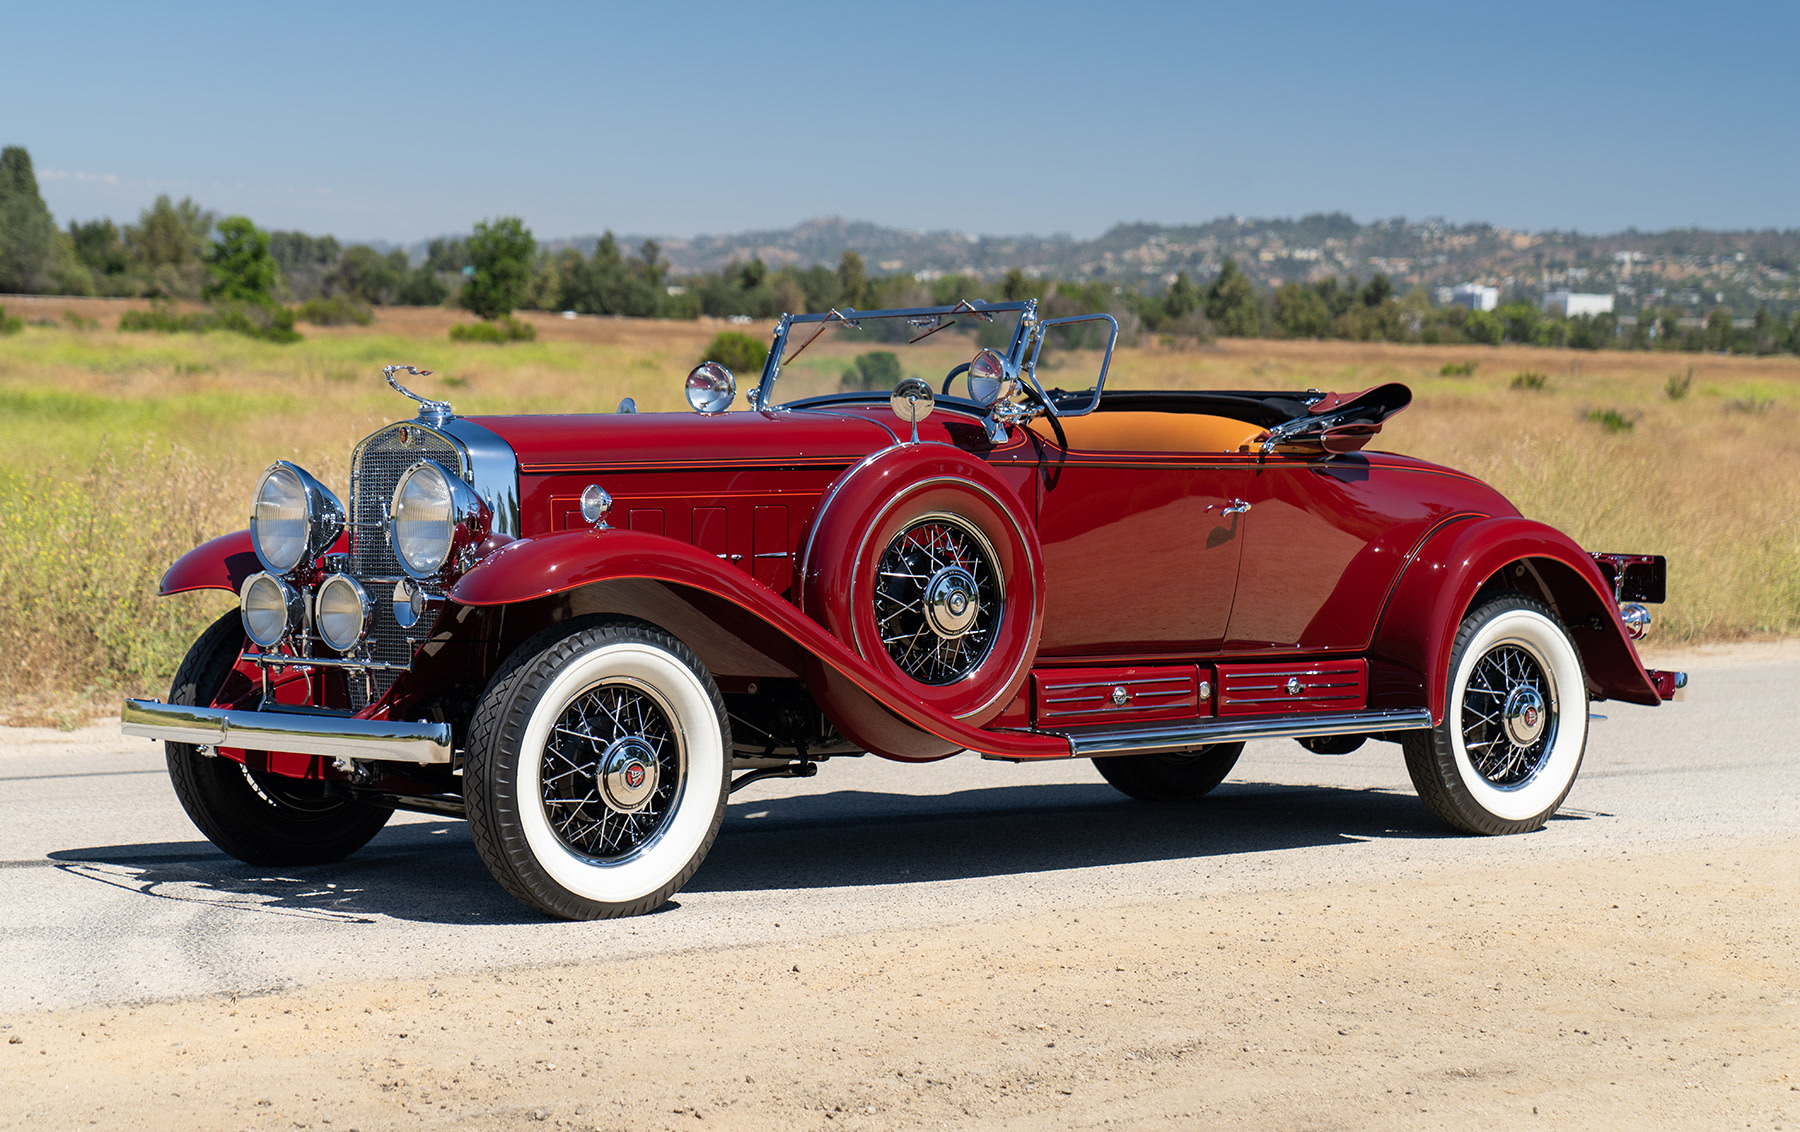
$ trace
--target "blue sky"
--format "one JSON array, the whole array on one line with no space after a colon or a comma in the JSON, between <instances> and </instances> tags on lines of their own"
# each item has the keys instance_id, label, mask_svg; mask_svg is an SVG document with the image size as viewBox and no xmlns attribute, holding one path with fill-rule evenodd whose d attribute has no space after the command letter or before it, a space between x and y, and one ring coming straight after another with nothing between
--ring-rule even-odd
<instances>
[{"instance_id":1,"label":"blue sky","mask_svg":"<svg viewBox=\"0 0 1800 1132\"><path fill-rule=\"evenodd\" d=\"M464 230L481 217L518 214L542 238L601 231L682 236L778 226L829 214L903 227L1094 236L1119 220L1177 222L1343 210L1360 219L1433 216L1525 228L1800 227L1800 4L1109 3L844 5L644 4L103 4L64 0L9 10L0 87L0 143L28 146L56 220L132 217L160 191L275 227L399 242Z\"/></svg>"}]
</instances>

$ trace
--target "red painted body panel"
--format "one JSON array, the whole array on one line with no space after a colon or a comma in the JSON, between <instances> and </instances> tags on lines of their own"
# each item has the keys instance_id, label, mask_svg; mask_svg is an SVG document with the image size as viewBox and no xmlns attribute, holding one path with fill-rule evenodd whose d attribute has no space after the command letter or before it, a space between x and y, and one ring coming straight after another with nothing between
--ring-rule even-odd
<instances>
[{"instance_id":1,"label":"red painted body panel","mask_svg":"<svg viewBox=\"0 0 1800 1132\"><path fill-rule=\"evenodd\" d=\"M1244 553L1225 652L1241 655L1272 651L1284 654L1355 653L1368 648L1380 610L1405 561L1431 530L1454 513L1515 517L1517 511L1496 491L1464 474L1404 457L1360 453L1325 460L1272 457L1243 482L1242 497L1252 506L1245 517Z\"/></svg>"},{"instance_id":2,"label":"red painted body panel","mask_svg":"<svg viewBox=\"0 0 1800 1132\"><path fill-rule=\"evenodd\" d=\"M1190 664L1146 667L1041 669L1032 675L1033 721L1039 728L1134 724L1196 719L1210 712L1210 698L1204 706L1198 696L1200 679L1211 680L1211 672Z\"/></svg>"},{"instance_id":3,"label":"red painted body panel","mask_svg":"<svg viewBox=\"0 0 1800 1132\"><path fill-rule=\"evenodd\" d=\"M647 579L696 590L720 598L789 638L838 677L878 701L910 728L962 748L1010 758L1068 757L1067 741L1012 732L994 733L961 723L928 705L912 687L900 686L789 603L773 599L771 592L743 571L721 567L717 557L672 539L626 530L568 532L515 542L494 553L457 583L450 593L451 601L468 606L511 605L615 579Z\"/></svg>"},{"instance_id":4,"label":"red painted body panel","mask_svg":"<svg viewBox=\"0 0 1800 1132\"><path fill-rule=\"evenodd\" d=\"M255 553L250 531L246 529L217 537L186 553L171 566L160 582L159 593L163 596L205 589L220 589L238 593L245 579L263 569Z\"/></svg>"},{"instance_id":5,"label":"red painted body panel","mask_svg":"<svg viewBox=\"0 0 1800 1132\"><path fill-rule=\"evenodd\" d=\"M1222 664L1217 667L1217 712L1221 717L1277 714L1284 712L1319 712L1360 710L1367 705L1367 663L1358 659L1310 661L1281 664Z\"/></svg>"},{"instance_id":6,"label":"red painted body panel","mask_svg":"<svg viewBox=\"0 0 1800 1132\"><path fill-rule=\"evenodd\" d=\"M1370 654L1378 670L1383 662L1424 677L1425 703L1440 723L1444 709L1451 648L1462 618L1484 586L1505 567L1516 565L1518 588L1541 588L1551 598L1582 655L1591 688L1598 695L1652 706L1662 701L1654 682L1644 669L1628 639L1604 579L1592 558L1564 534L1536 521L1513 516L1448 523L1437 531L1411 562L1385 605ZM1372 681L1371 707L1412 706L1418 702L1411 694L1385 692L1379 670ZM1599 630L1582 627L1597 620Z\"/></svg>"},{"instance_id":7,"label":"red painted body panel","mask_svg":"<svg viewBox=\"0 0 1800 1132\"><path fill-rule=\"evenodd\" d=\"M866 415L786 410L766 413L740 412L708 416L668 413L477 417L468 418L512 444L525 475L635 468L659 471L698 467L715 473L734 467L795 467L818 462L843 466L895 441L894 433Z\"/></svg>"}]
</instances>

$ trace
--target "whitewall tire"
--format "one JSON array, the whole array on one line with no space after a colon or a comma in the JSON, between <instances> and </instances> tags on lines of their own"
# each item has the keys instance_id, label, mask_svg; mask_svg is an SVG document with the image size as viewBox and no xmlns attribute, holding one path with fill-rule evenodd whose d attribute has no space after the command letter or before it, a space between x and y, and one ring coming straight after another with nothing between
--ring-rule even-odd
<instances>
[{"instance_id":1,"label":"whitewall tire","mask_svg":"<svg viewBox=\"0 0 1800 1132\"><path fill-rule=\"evenodd\" d=\"M1429 731L1412 732L1403 744L1409 773L1422 800L1438 817L1459 830L1481 834L1518 833L1540 828L1558 809L1572 787L1584 756L1588 719L1586 679L1580 655L1550 608L1521 594L1504 594L1479 605L1464 621L1453 644L1443 724Z\"/></svg>"},{"instance_id":2,"label":"whitewall tire","mask_svg":"<svg viewBox=\"0 0 1800 1132\"><path fill-rule=\"evenodd\" d=\"M554 917L588 919L643 913L660 906L695 873L717 835L729 786L730 728L717 687L697 658L675 638L646 624L616 618L577 623L527 644L486 691L471 728L465 790L470 822L483 860L499 882L526 904Z\"/></svg>"}]
</instances>

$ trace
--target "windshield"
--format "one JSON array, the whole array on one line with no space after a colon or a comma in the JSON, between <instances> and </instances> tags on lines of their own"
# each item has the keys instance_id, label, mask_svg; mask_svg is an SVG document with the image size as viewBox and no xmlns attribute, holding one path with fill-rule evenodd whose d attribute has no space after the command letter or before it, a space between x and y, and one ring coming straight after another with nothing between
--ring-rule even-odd
<instances>
[{"instance_id":1,"label":"windshield","mask_svg":"<svg viewBox=\"0 0 1800 1132\"><path fill-rule=\"evenodd\" d=\"M959 366L966 367L980 350L988 347L1010 358L1027 303L962 303L954 306L865 313L850 311L792 317L776 334L780 360L772 359L764 374L764 404L772 407L824 396L853 394L886 395L902 377L914 376L927 381L935 392L943 389L946 377ZM966 380L960 374L949 389L952 396L967 396Z\"/></svg>"}]
</instances>

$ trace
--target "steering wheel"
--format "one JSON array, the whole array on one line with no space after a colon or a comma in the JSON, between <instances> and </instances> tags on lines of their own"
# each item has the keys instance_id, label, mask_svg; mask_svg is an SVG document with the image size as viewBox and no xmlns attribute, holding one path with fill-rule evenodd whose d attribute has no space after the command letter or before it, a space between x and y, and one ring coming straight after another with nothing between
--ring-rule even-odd
<instances>
[{"instance_id":1,"label":"steering wheel","mask_svg":"<svg viewBox=\"0 0 1800 1132\"><path fill-rule=\"evenodd\" d=\"M942 385L940 392L947 396L955 378L968 372L972 363L964 362L952 368L948 373Z\"/></svg>"}]
</instances>

